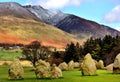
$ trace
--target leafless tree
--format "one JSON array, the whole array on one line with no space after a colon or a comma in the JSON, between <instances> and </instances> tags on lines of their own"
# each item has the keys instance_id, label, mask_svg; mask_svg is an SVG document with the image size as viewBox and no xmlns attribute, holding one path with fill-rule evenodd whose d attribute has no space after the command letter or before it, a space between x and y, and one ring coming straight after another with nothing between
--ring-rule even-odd
<instances>
[{"instance_id":1,"label":"leafless tree","mask_svg":"<svg viewBox=\"0 0 120 82\"><path fill-rule=\"evenodd\" d=\"M35 63L40 59L44 60L48 58L50 56L50 52L48 48L44 46L41 45L39 41L34 41L30 43L30 44L23 47L22 52L26 59L32 62L33 64L34 67L35 65Z\"/></svg>"}]
</instances>

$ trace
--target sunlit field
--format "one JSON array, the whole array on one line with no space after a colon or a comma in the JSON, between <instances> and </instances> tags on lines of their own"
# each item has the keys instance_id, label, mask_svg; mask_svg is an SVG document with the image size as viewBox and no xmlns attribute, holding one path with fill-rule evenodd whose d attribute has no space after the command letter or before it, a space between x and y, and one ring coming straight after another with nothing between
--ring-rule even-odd
<instances>
[{"instance_id":1,"label":"sunlit field","mask_svg":"<svg viewBox=\"0 0 120 82\"><path fill-rule=\"evenodd\" d=\"M0 50L0 60L12 60L16 57L21 57L22 55L21 51L22 52L20 49L15 49L17 50Z\"/></svg>"},{"instance_id":2,"label":"sunlit field","mask_svg":"<svg viewBox=\"0 0 120 82\"><path fill-rule=\"evenodd\" d=\"M8 80L8 68L10 67L6 66L0 66L0 82L120 82L120 74L112 74L112 71L102 70L97 70L97 75L93 76L83 76L81 75L81 71L80 71L77 69L76 69L72 71L63 71L63 78L55 79L49 79L51 78L45 79L36 79L36 77L34 71L29 71L33 68L28 67L24 67L25 72L24 79L20 80Z\"/></svg>"}]
</instances>

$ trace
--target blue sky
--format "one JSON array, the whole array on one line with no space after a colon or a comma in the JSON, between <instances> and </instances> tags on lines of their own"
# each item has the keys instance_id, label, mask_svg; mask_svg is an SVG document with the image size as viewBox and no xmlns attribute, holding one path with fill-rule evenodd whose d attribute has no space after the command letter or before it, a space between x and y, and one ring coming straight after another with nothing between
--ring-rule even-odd
<instances>
[{"instance_id":1,"label":"blue sky","mask_svg":"<svg viewBox=\"0 0 120 82\"><path fill-rule=\"evenodd\" d=\"M101 24L107 25L116 29L120 29L120 0L0 0L0 2L17 2L21 4L22 5L30 4L35 5L40 5L47 9L54 9L52 10L56 9L60 10L65 13L75 14L76 15L86 19L92 20Z\"/></svg>"}]
</instances>

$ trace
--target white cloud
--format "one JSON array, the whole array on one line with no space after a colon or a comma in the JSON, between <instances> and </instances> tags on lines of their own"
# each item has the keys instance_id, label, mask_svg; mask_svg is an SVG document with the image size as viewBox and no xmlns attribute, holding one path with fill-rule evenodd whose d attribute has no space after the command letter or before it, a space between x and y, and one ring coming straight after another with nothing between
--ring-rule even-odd
<instances>
[{"instance_id":1,"label":"white cloud","mask_svg":"<svg viewBox=\"0 0 120 82\"><path fill-rule=\"evenodd\" d=\"M104 21L108 23L115 23L115 22L119 23L120 21L120 5L116 6L116 7L112 9L112 11L106 14L104 18Z\"/></svg>"},{"instance_id":2,"label":"white cloud","mask_svg":"<svg viewBox=\"0 0 120 82\"><path fill-rule=\"evenodd\" d=\"M45 8L50 9L55 8L53 9L62 8L68 6L79 6L82 2L89 1L94 1L92 0L28 0L27 4L37 5L41 5L42 6Z\"/></svg>"}]
</instances>

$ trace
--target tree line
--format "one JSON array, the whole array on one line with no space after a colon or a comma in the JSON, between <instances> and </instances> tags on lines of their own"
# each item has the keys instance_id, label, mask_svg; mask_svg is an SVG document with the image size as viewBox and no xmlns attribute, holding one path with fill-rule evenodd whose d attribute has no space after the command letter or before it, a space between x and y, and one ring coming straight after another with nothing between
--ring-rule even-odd
<instances>
[{"instance_id":1,"label":"tree line","mask_svg":"<svg viewBox=\"0 0 120 82\"><path fill-rule=\"evenodd\" d=\"M83 61L84 56L88 53L90 53L94 59L98 61L99 60L103 60L105 65L107 65L113 63L114 60L117 54L120 53L120 36L116 35L118 36L113 37L109 35L107 35L103 38L92 38L92 37L85 42L84 45L80 45L79 43L75 43L71 42L69 45L68 43L64 52L62 52L56 51L52 52L46 47L41 45L40 42L36 41L34 41L30 44L29 45L25 45L22 49L23 52L22 52L27 60L31 61L35 67L35 64L39 59L48 60L52 62L52 63L56 63L57 65L61 62L65 62L64 61L67 63L72 60L75 62L79 62Z\"/></svg>"},{"instance_id":2,"label":"tree line","mask_svg":"<svg viewBox=\"0 0 120 82\"><path fill-rule=\"evenodd\" d=\"M105 37L101 39L102 38L92 38L92 37L85 42L84 45L80 46L82 45L78 45L80 44L78 43L75 44L71 42L71 44L68 44L66 48L65 53L63 60L66 62L69 62L71 60L78 61L82 61L84 56L88 53L90 53L95 60L99 60L102 59L105 63L105 65L107 65L111 63L113 63L114 60L117 54L120 53L120 45L119 47L120 43L120 36L116 35L118 36L113 37L109 35L106 35Z\"/></svg>"},{"instance_id":3,"label":"tree line","mask_svg":"<svg viewBox=\"0 0 120 82\"><path fill-rule=\"evenodd\" d=\"M14 48L12 49L19 47L23 47L24 45L25 44L17 43L19 44L11 43L0 43L0 47L3 49L8 50L11 48Z\"/></svg>"}]
</instances>

